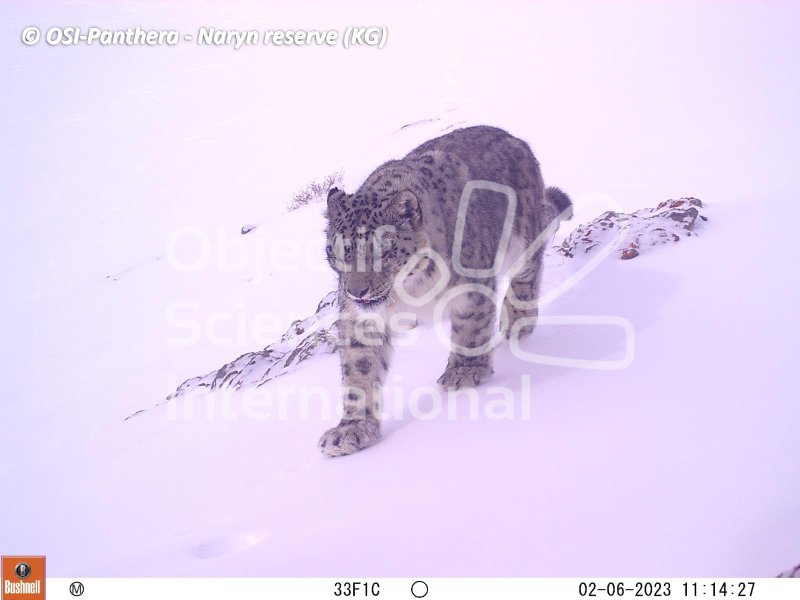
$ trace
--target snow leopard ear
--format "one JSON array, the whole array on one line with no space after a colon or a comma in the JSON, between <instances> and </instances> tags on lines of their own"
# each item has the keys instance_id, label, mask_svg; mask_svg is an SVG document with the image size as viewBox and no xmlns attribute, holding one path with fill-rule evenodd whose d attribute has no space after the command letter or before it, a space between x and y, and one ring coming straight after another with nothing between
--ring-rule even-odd
<instances>
[{"instance_id":1,"label":"snow leopard ear","mask_svg":"<svg viewBox=\"0 0 800 600\"><path fill-rule=\"evenodd\" d=\"M344 192L333 186L328 192L327 198L327 202L328 210L330 210L336 206L341 204L341 202L346 195Z\"/></svg>"},{"instance_id":2,"label":"snow leopard ear","mask_svg":"<svg viewBox=\"0 0 800 600\"><path fill-rule=\"evenodd\" d=\"M417 196L409 190L405 190L398 193L394 199L393 204L398 216L407 220L413 225L416 226L420 224L422 220L422 215L421 210Z\"/></svg>"}]
</instances>

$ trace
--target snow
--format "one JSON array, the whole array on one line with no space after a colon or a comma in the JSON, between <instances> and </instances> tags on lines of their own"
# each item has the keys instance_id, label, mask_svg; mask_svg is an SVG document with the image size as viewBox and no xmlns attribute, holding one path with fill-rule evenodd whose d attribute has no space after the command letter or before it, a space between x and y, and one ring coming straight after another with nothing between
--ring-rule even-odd
<instances>
[{"instance_id":1,"label":"snow","mask_svg":"<svg viewBox=\"0 0 800 600\"><path fill-rule=\"evenodd\" d=\"M0 535L3 553L46 553L51 576L343 576L772 576L797 563L800 550L799 404L793 388L798 326L794 230L797 220L800 61L794 28L800 9L791 3L544 4L490 11L488 5L418 4L392 8L364 4L268 6L247 3L196 7L85 2L15 5L0 22L0 189L2 222L3 396L0 406ZM577 200L575 226L614 206L628 212L686 195L700 198L709 211L703 233L626 261L609 257L543 309L543 316L616 316L629 321L635 333L634 361L626 368L602 370L530 364L499 347L492 381L480 390L474 419L469 397L447 399L440 414L429 396L448 354L429 326L410 334L417 342L399 347L387 382L388 414L381 444L345 459L325 459L314 444L336 420L338 357L322 356L248 394L214 395L209 419L201 397L182 407L162 405L125 422L125 416L162 401L179 383L277 339L294 319L307 317L334 283L320 252L323 220L319 203L286 213L294 192L343 168L343 188L352 189L382 160L397 157L447 127L478 123L496 124L531 142L548 183L559 185ZM385 49L174 48L24 47L18 37L27 25L177 28L190 32L209 24L230 28L346 27L350 23L386 24L391 33ZM539 354L610 361L623 357L626 341L619 326L541 325L523 348ZM576 258L553 263L544 283L551 288L587 263ZM515 418L491 418L500 387L513 391ZM193 269L204 247L209 259Z\"/></svg>"}]
</instances>

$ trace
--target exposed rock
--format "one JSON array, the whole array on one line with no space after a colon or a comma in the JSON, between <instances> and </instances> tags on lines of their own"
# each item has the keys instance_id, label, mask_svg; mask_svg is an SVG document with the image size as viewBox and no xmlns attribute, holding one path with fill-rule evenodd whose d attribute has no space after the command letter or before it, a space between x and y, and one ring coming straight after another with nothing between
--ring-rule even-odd
<instances>
[{"instance_id":1,"label":"exposed rock","mask_svg":"<svg viewBox=\"0 0 800 600\"><path fill-rule=\"evenodd\" d=\"M185 381L159 405L176 399L189 392L205 388L211 391L219 389L240 389L260 386L269 381L294 370L304 361L314 355L330 353L336 351L336 337L332 329L337 317L336 298L335 292L331 292L322 299L313 315L303 320L295 321L281 338L262 350L244 354L216 370L201 376L194 377ZM143 412L140 410L126 417L127 420Z\"/></svg>"},{"instance_id":2,"label":"exposed rock","mask_svg":"<svg viewBox=\"0 0 800 600\"><path fill-rule=\"evenodd\" d=\"M782 578L800 578L800 563L793 568L787 570L779 574L777 577Z\"/></svg>"},{"instance_id":3,"label":"exposed rock","mask_svg":"<svg viewBox=\"0 0 800 600\"><path fill-rule=\"evenodd\" d=\"M556 252L570 258L587 253L602 244L615 244L615 251L620 259L625 260L633 259L652 247L657 245L680 241L683 237L698 233L700 224L709 219L700 213L703 206L701 200L694 198L684 198L676 200L668 200L653 208L642 209L631 213L620 213L609 211L587 224L581 225L566 237Z\"/></svg>"},{"instance_id":4,"label":"exposed rock","mask_svg":"<svg viewBox=\"0 0 800 600\"><path fill-rule=\"evenodd\" d=\"M281 338L261 351L244 354L233 361L206 375L190 379L183 383L169 398L180 395L186 388L207 387L212 390L229 388L236 389L243 387L258 387L278 376L294 370L302 362L316 353L331 353L335 351L336 339L331 330L337 316L335 292L331 292L322 299L313 315L301 321L295 321Z\"/></svg>"}]
</instances>

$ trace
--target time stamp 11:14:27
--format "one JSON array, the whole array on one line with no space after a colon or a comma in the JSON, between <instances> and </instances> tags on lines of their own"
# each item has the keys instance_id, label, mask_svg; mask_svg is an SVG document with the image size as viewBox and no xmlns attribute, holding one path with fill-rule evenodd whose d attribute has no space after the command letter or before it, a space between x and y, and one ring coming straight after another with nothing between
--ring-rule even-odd
<instances>
[{"instance_id":1,"label":"time stamp 11:14:27","mask_svg":"<svg viewBox=\"0 0 800 600\"><path fill-rule=\"evenodd\" d=\"M643 582L639 581L632 585L621 582L609 582L604 585L593 582L580 582L578 591L581 597L621 597L626 596L652 598L673 596L673 586L671 582ZM752 597L755 590L755 582L751 581L721 582L682 582L674 592L682 592L684 597Z\"/></svg>"}]
</instances>

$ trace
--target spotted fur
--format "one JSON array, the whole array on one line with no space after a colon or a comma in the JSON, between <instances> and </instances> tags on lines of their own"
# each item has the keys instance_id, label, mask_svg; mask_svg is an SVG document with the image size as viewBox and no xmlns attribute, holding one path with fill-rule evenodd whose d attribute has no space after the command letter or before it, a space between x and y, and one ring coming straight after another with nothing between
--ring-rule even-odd
<instances>
[{"instance_id":1,"label":"spotted fur","mask_svg":"<svg viewBox=\"0 0 800 600\"><path fill-rule=\"evenodd\" d=\"M380 389L391 358L391 328L387 326L388 316L401 307L399 287L416 295L445 277L448 283L440 295L460 285L463 292L449 303L452 348L446 368L437 382L447 390L480 384L492 375L491 352L479 350L490 345L498 323L495 293L498 273L478 273L493 269L499 251L506 253L506 265L518 262L502 304L501 328L506 333L531 334L537 313L536 303L541 275L543 244L535 245L545 230L572 215L570 198L556 187L545 190L538 162L526 143L497 128L480 126L458 130L424 143L402 159L390 161L377 168L353 195L333 188L328 195L327 251L329 263L339 276L338 300L340 315L337 323L343 386L343 416L340 423L320 438L320 449L329 456L347 455L375 443L380 437ZM513 188L517 199L508 248L501 248L501 235L510 202L506 194L486 189L474 189L469 197L459 257L464 269L456 268L453 257L458 211L465 185L475 180L492 182Z\"/></svg>"}]
</instances>

